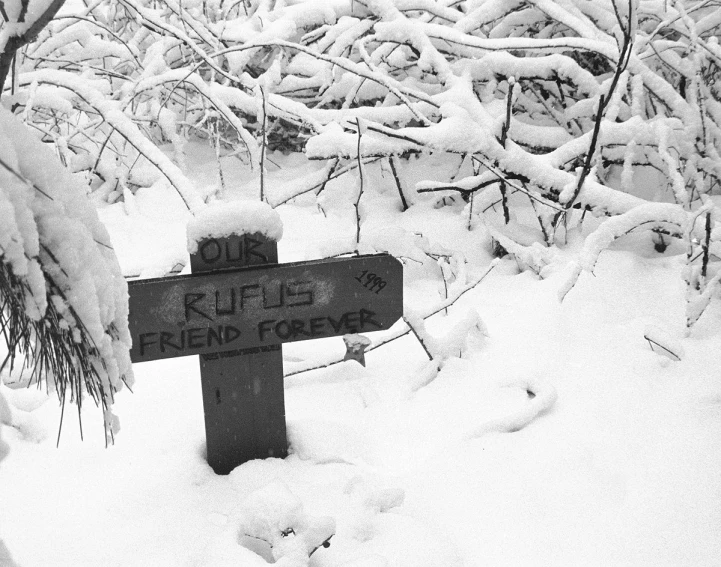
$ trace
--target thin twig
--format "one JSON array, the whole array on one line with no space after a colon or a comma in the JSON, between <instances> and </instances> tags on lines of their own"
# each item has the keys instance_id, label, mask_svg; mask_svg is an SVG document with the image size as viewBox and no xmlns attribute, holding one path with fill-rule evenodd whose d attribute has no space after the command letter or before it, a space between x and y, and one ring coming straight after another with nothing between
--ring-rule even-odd
<instances>
[{"instance_id":1,"label":"thin twig","mask_svg":"<svg viewBox=\"0 0 721 567\"><path fill-rule=\"evenodd\" d=\"M420 344L431 362L434 358L432 354L429 350L424 341L410 321L404 315L403 320Z\"/></svg>"},{"instance_id":2,"label":"thin twig","mask_svg":"<svg viewBox=\"0 0 721 567\"><path fill-rule=\"evenodd\" d=\"M506 144L511 124L513 100L513 94L515 83L515 81L511 76L508 80L508 89L506 105L506 112L505 121L502 129L500 142L504 149L506 148ZM510 223L510 213L508 205L508 200L506 186L506 180L502 179L500 183L500 189L502 206L505 224Z\"/></svg>"},{"instance_id":3,"label":"thin twig","mask_svg":"<svg viewBox=\"0 0 721 567\"><path fill-rule=\"evenodd\" d=\"M357 117L356 122L358 130L357 145L357 160L359 176L359 188L357 200L355 201L354 205L356 217L356 254L359 254L359 248L361 224L359 205L364 189L364 182L363 165L361 157L361 144L362 136L361 119Z\"/></svg>"},{"instance_id":4,"label":"thin twig","mask_svg":"<svg viewBox=\"0 0 721 567\"><path fill-rule=\"evenodd\" d=\"M399 177L396 168L394 160L394 156L390 155L388 159L389 164L399 195L401 202L402 207L402 211L406 211L409 207L405 197Z\"/></svg>"},{"instance_id":5,"label":"thin twig","mask_svg":"<svg viewBox=\"0 0 721 567\"><path fill-rule=\"evenodd\" d=\"M677 359L677 361L682 361L681 357L671 350L650 338L646 335L643 336L648 342L650 346L652 351L654 350L654 344L660 348L671 355Z\"/></svg>"},{"instance_id":6,"label":"thin twig","mask_svg":"<svg viewBox=\"0 0 721 567\"><path fill-rule=\"evenodd\" d=\"M262 117L261 136L262 140L260 156L260 162L259 166L260 170L260 201L266 201L265 188L265 180L264 176L265 172L265 160L267 144L267 107L265 89L260 85L258 86L262 99Z\"/></svg>"}]
</instances>

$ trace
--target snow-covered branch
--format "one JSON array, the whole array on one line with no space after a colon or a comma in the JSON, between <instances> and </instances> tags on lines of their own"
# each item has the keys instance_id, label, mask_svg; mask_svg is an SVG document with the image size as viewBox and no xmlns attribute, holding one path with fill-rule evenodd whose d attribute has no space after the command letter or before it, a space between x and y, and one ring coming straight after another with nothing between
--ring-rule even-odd
<instances>
[{"instance_id":1,"label":"snow-covered branch","mask_svg":"<svg viewBox=\"0 0 721 567\"><path fill-rule=\"evenodd\" d=\"M50 388L56 391L62 404L68 401L81 406L86 394L104 409L106 432L110 441L118 428L117 419L111 412L114 394L132 380L129 347L127 288L105 230L82 188L58 162L50 149L33 138L26 128L6 110L0 108L0 214L3 219L0 230L0 331L8 349L8 357L0 363L0 370L7 365L11 368L20 361L32 368L31 383L45 381Z\"/></svg>"},{"instance_id":2,"label":"snow-covered branch","mask_svg":"<svg viewBox=\"0 0 721 567\"><path fill-rule=\"evenodd\" d=\"M15 86L2 94L49 143L58 144L72 169L88 171L90 188L100 200L114 201L144 182L131 174L139 156L172 184L192 211L203 204L183 173L185 138L211 139L218 157L223 151L257 167L261 151L300 151L327 166L286 186L264 188L263 197L276 206L317 190L340 175L359 175L358 163L390 162L396 189L405 184L397 164L409 156L461 156L464 163L452 180L420 180L420 191L454 190L460 199L477 204L468 208L467 226L493 225L497 201L505 222L538 231L540 222L543 247L563 244L559 238L591 216L629 218L650 212L648 195L637 188L638 179L653 175L659 186L655 200L674 204L690 214L721 189L721 63L718 8L706 0L682 0L666 3L625 0L512 0L433 2L425 0L300 0L284 3L253 0L231 3L199 1L101 0L50 24L16 61ZM542 268L541 256L525 244L506 242L521 265ZM663 218L648 218L643 226L684 237ZM173 158L156 148L170 142ZM359 144L357 126L360 120L365 128ZM607 236L612 224L589 244ZM17 29L5 22L1 34ZM515 214L528 206L533 214ZM472 221L487 216L490 223Z\"/></svg>"}]
</instances>

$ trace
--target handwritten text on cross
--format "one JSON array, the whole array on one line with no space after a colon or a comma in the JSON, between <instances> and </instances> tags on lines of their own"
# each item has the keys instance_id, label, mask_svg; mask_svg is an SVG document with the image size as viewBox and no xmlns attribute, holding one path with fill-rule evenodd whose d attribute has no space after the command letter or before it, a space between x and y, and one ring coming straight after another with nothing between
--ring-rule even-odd
<instances>
[{"instance_id":1,"label":"handwritten text on cross","mask_svg":"<svg viewBox=\"0 0 721 567\"><path fill-rule=\"evenodd\" d=\"M134 282L130 311L139 315L132 326L134 346L131 355L135 362L242 348L250 348L296 341L387 329L402 315L402 265L388 254L254 267L238 270L222 270L191 275Z\"/></svg>"}]
</instances>

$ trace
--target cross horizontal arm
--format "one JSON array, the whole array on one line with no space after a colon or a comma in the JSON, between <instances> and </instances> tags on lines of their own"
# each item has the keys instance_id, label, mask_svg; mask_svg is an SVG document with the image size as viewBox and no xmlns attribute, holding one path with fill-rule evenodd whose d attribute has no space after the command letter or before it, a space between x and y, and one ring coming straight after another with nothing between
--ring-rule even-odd
<instances>
[{"instance_id":1,"label":"cross horizontal arm","mask_svg":"<svg viewBox=\"0 0 721 567\"><path fill-rule=\"evenodd\" d=\"M130 306L130 326L133 343L131 354L133 363L180 356L212 353L276 345L288 342L388 329L403 315L403 283L402 264L389 254L372 255L213 271L189 275L129 282Z\"/></svg>"}]
</instances>

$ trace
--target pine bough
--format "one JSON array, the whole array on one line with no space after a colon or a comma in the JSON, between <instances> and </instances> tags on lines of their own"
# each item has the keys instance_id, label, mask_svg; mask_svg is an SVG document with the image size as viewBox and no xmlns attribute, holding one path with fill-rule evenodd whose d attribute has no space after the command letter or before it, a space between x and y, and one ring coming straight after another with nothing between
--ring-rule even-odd
<instances>
[{"instance_id":1,"label":"pine bough","mask_svg":"<svg viewBox=\"0 0 721 567\"><path fill-rule=\"evenodd\" d=\"M44 385L57 393L64 411L66 401L76 403L80 415L83 400L88 396L102 407L107 440L112 441L119 422L111 410L114 394L125 385L132 384L132 370L129 357L130 339L127 320L128 311L127 288L105 230L82 188L60 164L50 148L33 138L22 124L7 111L0 108L0 281L0 334L7 351L0 360L0 372L18 367L25 386Z\"/></svg>"}]
</instances>

